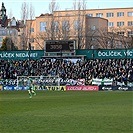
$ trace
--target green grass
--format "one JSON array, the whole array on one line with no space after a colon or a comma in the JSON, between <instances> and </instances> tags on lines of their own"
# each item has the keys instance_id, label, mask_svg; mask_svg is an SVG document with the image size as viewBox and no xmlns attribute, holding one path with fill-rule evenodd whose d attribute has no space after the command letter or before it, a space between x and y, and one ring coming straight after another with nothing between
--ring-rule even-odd
<instances>
[{"instance_id":1,"label":"green grass","mask_svg":"<svg viewBox=\"0 0 133 133\"><path fill-rule=\"evenodd\" d=\"M110 92L92 92L74 91L64 92L60 91L56 92L52 91L37 91L37 96L35 96L30 100L27 91L0 91L0 133L131 133L133 130L133 92L120 92L116 91Z\"/></svg>"}]
</instances>

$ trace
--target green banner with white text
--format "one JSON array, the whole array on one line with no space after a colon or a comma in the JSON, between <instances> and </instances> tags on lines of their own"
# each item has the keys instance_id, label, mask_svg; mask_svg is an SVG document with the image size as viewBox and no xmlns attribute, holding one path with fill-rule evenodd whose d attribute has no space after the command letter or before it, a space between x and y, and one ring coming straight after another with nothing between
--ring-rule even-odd
<instances>
[{"instance_id":1,"label":"green banner with white text","mask_svg":"<svg viewBox=\"0 0 133 133\"><path fill-rule=\"evenodd\" d=\"M133 58L133 49L110 49L106 50L104 49L94 50L90 49L92 50L78 50L76 51L76 55L86 55L87 59L129 59Z\"/></svg>"},{"instance_id":2,"label":"green banner with white text","mask_svg":"<svg viewBox=\"0 0 133 133\"><path fill-rule=\"evenodd\" d=\"M85 49L79 49L81 50L76 50L76 55L85 55L87 59L130 59L132 58L133 60L133 49L107 49L109 50L101 49L97 50L93 49L89 50ZM24 50L20 50L16 51L0 51L0 60L25 60L30 58L31 59L40 59L43 55L44 57L44 51L42 50L30 50L32 51Z\"/></svg>"},{"instance_id":3,"label":"green banner with white text","mask_svg":"<svg viewBox=\"0 0 133 133\"><path fill-rule=\"evenodd\" d=\"M42 50L30 50L32 51L24 50L25 51L19 50L21 51L17 50L19 51L0 51L0 60L25 60L30 58L31 59L40 59L43 55L44 57L44 51Z\"/></svg>"}]
</instances>

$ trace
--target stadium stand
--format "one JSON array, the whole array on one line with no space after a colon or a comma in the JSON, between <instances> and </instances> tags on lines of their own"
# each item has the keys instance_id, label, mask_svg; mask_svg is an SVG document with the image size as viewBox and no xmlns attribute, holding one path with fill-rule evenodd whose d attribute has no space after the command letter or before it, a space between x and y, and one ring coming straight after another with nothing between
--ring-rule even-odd
<instances>
[{"instance_id":1,"label":"stadium stand","mask_svg":"<svg viewBox=\"0 0 133 133\"><path fill-rule=\"evenodd\" d=\"M4 60L0 60L0 79L16 79L18 75L19 76L26 76L29 74L32 76L39 76L41 75L46 76L50 75L52 76L59 75L63 80L68 79L74 79L72 80L79 79L85 79L85 83L87 84L91 84L92 77L93 78L103 79L105 78L109 79L113 79L114 84L116 82L125 83L123 84L127 85L127 82L133 82L133 59L102 59L88 60L82 61L84 60L78 60L75 62L74 62L70 60L64 60L58 59L54 60L46 59L39 59L37 60L30 60L30 64L28 60Z\"/></svg>"}]
</instances>

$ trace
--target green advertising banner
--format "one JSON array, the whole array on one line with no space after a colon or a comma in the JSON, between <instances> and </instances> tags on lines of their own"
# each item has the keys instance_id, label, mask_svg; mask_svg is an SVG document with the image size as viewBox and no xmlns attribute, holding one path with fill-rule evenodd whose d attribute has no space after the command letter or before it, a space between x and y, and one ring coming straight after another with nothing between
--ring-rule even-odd
<instances>
[{"instance_id":1,"label":"green advertising banner","mask_svg":"<svg viewBox=\"0 0 133 133\"><path fill-rule=\"evenodd\" d=\"M78 50L76 51L76 55L86 55L87 59L128 59L133 58L133 49L117 49L103 50L99 49L101 50Z\"/></svg>"},{"instance_id":2,"label":"green advertising banner","mask_svg":"<svg viewBox=\"0 0 133 133\"><path fill-rule=\"evenodd\" d=\"M99 49L101 50L96 50L90 49L92 50L81 49L83 50L76 50L76 55L82 55L86 56L87 59L126 59L133 58L133 49L117 49L103 50ZM19 50L21 51L0 51L0 60L25 60L30 58L31 59L40 59L43 55L44 57L44 51L42 50L30 50L32 51L24 50L25 51Z\"/></svg>"},{"instance_id":3,"label":"green advertising banner","mask_svg":"<svg viewBox=\"0 0 133 133\"><path fill-rule=\"evenodd\" d=\"M119 49L121 50L115 49L117 50L95 50L94 53L94 57L98 59L126 59L133 58L133 49L121 49L123 50Z\"/></svg>"},{"instance_id":4,"label":"green advertising banner","mask_svg":"<svg viewBox=\"0 0 133 133\"><path fill-rule=\"evenodd\" d=\"M94 50L88 50L85 49L81 50L76 50L76 55L86 55L86 58L89 59L93 59L93 54Z\"/></svg>"},{"instance_id":5,"label":"green advertising banner","mask_svg":"<svg viewBox=\"0 0 133 133\"><path fill-rule=\"evenodd\" d=\"M43 55L44 57L44 51L42 50L35 50L27 51L29 50L25 50L23 51L4 51L0 52L0 60L25 60L30 58L31 59L40 59Z\"/></svg>"}]
</instances>

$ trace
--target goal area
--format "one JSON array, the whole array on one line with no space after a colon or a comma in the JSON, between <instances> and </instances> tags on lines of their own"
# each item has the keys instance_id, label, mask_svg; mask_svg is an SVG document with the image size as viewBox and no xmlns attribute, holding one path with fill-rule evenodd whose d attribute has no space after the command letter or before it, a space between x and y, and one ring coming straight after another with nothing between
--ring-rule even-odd
<instances>
[{"instance_id":1,"label":"goal area","mask_svg":"<svg viewBox=\"0 0 133 133\"><path fill-rule=\"evenodd\" d=\"M34 85L34 89L39 90L43 90L47 89L47 86L55 86L60 87L60 80L59 76L30 76L28 77L32 79ZM28 76L17 76L17 87L24 87L26 90L28 86L27 85L27 78Z\"/></svg>"}]
</instances>

